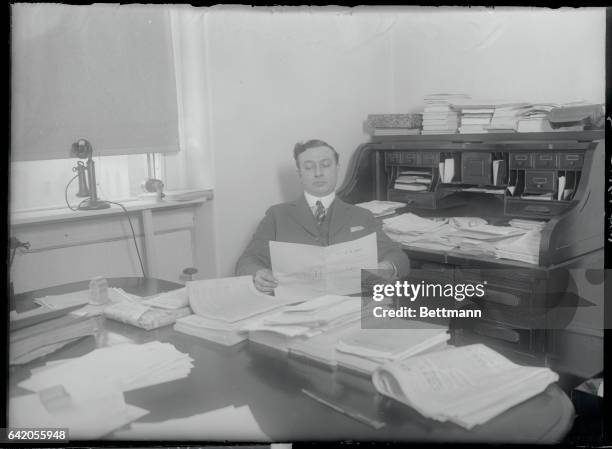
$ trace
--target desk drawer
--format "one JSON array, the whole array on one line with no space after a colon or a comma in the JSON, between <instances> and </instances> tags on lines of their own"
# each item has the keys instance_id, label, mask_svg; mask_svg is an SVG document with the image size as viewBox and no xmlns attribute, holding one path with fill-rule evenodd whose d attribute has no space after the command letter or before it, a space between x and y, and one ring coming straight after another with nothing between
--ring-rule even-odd
<instances>
[{"instance_id":1,"label":"desk drawer","mask_svg":"<svg viewBox=\"0 0 612 449\"><path fill-rule=\"evenodd\" d=\"M453 333L463 337L469 338L489 346L525 354L533 354L544 353L545 349L546 337L544 330L536 330L524 328L511 327L502 323L480 319L463 319L460 324L452 322Z\"/></svg>"},{"instance_id":2,"label":"desk drawer","mask_svg":"<svg viewBox=\"0 0 612 449\"><path fill-rule=\"evenodd\" d=\"M516 199L506 198L505 215L521 217L530 217L547 218L562 213L570 204L570 202L544 201Z\"/></svg>"},{"instance_id":3,"label":"desk drawer","mask_svg":"<svg viewBox=\"0 0 612 449\"><path fill-rule=\"evenodd\" d=\"M510 168L532 168L533 164L532 157L532 153L511 153L509 162Z\"/></svg>"},{"instance_id":4,"label":"desk drawer","mask_svg":"<svg viewBox=\"0 0 612 449\"><path fill-rule=\"evenodd\" d=\"M556 188L557 176L555 171L532 171L530 170L525 172L525 193L537 193L554 192Z\"/></svg>"},{"instance_id":5,"label":"desk drawer","mask_svg":"<svg viewBox=\"0 0 612 449\"><path fill-rule=\"evenodd\" d=\"M408 207L425 208L430 209L435 207L435 192L413 192L391 189L388 192L388 200L402 202L406 203Z\"/></svg>"},{"instance_id":6,"label":"desk drawer","mask_svg":"<svg viewBox=\"0 0 612 449\"><path fill-rule=\"evenodd\" d=\"M569 169L581 169L583 165L584 155L583 153L562 153L560 156L560 168Z\"/></svg>"},{"instance_id":7,"label":"desk drawer","mask_svg":"<svg viewBox=\"0 0 612 449\"><path fill-rule=\"evenodd\" d=\"M458 346L481 343L497 351L514 362L523 365L544 366L546 359L544 340L544 331L519 330L515 333L509 333L501 332L496 329L491 329L484 332L497 333L503 337L502 339L484 335L464 329L456 329L451 332L451 344ZM514 342L505 340L504 338L516 341Z\"/></svg>"},{"instance_id":8,"label":"desk drawer","mask_svg":"<svg viewBox=\"0 0 612 449\"><path fill-rule=\"evenodd\" d=\"M534 166L536 168L557 168L557 154L553 153L535 153Z\"/></svg>"}]
</instances>

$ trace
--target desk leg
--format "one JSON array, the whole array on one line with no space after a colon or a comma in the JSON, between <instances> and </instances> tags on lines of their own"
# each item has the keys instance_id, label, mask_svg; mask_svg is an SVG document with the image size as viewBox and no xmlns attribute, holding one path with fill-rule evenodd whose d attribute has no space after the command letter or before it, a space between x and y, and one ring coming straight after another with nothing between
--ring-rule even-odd
<instances>
[{"instance_id":1,"label":"desk leg","mask_svg":"<svg viewBox=\"0 0 612 449\"><path fill-rule=\"evenodd\" d=\"M145 250L145 263L147 275L149 277L158 278L157 256L154 231L152 212L150 209L146 209L142 211L142 216Z\"/></svg>"}]
</instances>

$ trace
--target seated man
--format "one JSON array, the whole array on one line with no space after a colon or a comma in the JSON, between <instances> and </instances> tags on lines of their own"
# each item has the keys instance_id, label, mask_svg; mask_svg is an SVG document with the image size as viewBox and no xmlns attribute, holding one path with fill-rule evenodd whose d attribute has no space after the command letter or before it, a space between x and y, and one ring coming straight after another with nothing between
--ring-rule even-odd
<instances>
[{"instance_id":1,"label":"seated man","mask_svg":"<svg viewBox=\"0 0 612 449\"><path fill-rule=\"evenodd\" d=\"M409 260L405 253L383 232L380 224L369 211L363 208L345 203L335 196L335 192L337 181L339 156L333 147L319 139L295 144L294 153L298 174L305 193L296 200L291 202L275 205L269 208L246 249L237 262L236 275L252 275L255 287L262 292L271 294L278 283L272 273L269 247L269 241L276 241L323 246L340 243L363 237L373 232L377 234L379 265L380 274L386 273L386 279L391 279L406 276L409 270Z\"/></svg>"}]
</instances>

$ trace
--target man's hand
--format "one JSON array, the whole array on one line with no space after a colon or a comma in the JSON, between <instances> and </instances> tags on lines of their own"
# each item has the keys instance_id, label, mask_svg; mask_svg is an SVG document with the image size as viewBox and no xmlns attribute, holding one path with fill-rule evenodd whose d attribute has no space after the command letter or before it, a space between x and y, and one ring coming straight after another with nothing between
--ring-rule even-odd
<instances>
[{"instance_id":1,"label":"man's hand","mask_svg":"<svg viewBox=\"0 0 612 449\"><path fill-rule=\"evenodd\" d=\"M278 284L277 280L270 269L259 269L253 277L253 282L256 289L265 294L271 295Z\"/></svg>"},{"instance_id":2,"label":"man's hand","mask_svg":"<svg viewBox=\"0 0 612 449\"><path fill-rule=\"evenodd\" d=\"M389 281L393 280L397 278L397 271L394 264L386 260L384 260L380 262L379 261L377 269L377 274L385 280Z\"/></svg>"}]
</instances>

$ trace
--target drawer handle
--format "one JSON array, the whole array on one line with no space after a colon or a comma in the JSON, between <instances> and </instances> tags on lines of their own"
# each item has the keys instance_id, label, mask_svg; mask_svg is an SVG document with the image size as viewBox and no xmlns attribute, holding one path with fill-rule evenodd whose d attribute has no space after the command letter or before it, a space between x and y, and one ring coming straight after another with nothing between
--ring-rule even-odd
<instances>
[{"instance_id":1,"label":"drawer handle","mask_svg":"<svg viewBox=\"0 0 612 449\"><path fill-rule=\"evenodd\" d=\"M486 295L485 298L487 301L496 303L515 307L519 305L521 301L520 297L510 293L496 290L489 289L489 294Z\"/></svg>"},{"instance_id":2,"label":"drawer handle","mask_svg":"<svg viewBox=\"0 0 612 449\"><path fill-rule=\"evenodd\" d=\"M519 161L523 161L527 160L527 156L523 155L516 155L515 158L515 160Z\"/></svg>"},{"instance_id":3,"label":"drawer handle","mask_svg":"<svg viewBox=\"0 0 612 449\"><path fill-rule=\"evenodd\" d=\"M550 209L548 207L542 206L529 205L524 208L525 211L530 212L535 212L539 213L548 214L550 213Z\"/></svg>"},{"instance_id":4,"label":"drawer handle","mask_svg":"<svg viewBox=\"0 0 612 449\"><path fill-rule=\"evenodd\" d=\"M547 183L548 179L546 178L542 178L538 177L538 178L535 177L531 179L533 182L539 185Z\"/></svg>"},{"instance_id":5,"label":"drawer handle","mask_svg":"<svg viewBox=\"0 0 612 449\"><path fill-rule=\"evenodd\" d=\"M577 161L579 158L579 156L577 155L567 155L566 158L567 161Z\"/></svg>"},{"instance_id":6,"label":"drawer handle","mask_svg":"<svg viewBox=\"0 0 612 449\"><path fill-rule=\"evenodd\" d=\"M552 160L552 156L547 156L541 155L540 158L540 160L546 161L550 161Z\"/></svg>"},{"instance_id":7,"label":"drawer handle","mask_svg":"<svg viewBox=\"0 0 612 449\"><path fill-rule=\"evenodd\" d=\"M516 331L498 326L489 325L481 324L477 324L473 330L478 334L485 336L503 340L512 343L518 343L520 340L520 335Z\"/></svg>"},{"instance_id":8,"label":"drawer handle","mask_svg":"<svg viewBox=\"0 0 612 449\"><path fill-rule=\"evenodd\" d=\"M408 204L410 204L414 202L414 199L404 199L404 201Z\"/></svg>"}]
</instances>

